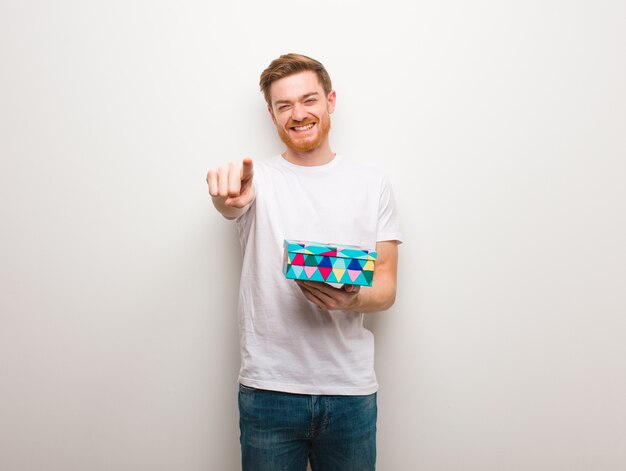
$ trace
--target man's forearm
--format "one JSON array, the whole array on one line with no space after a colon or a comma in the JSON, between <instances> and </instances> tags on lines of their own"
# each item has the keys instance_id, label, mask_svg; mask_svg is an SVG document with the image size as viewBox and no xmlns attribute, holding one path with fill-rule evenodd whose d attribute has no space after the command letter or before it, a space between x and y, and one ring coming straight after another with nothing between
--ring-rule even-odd
<instances>
[{"instance_id":1,"label":"man's forearm","mask_svg":"<svg viewBox=\"0 0 626 471\"><path fill-rule=\"evenodd\" d=\"M397 278L397 264L398 250L396 241L383 241L377 243L376 248L378 254L378 258L374 274L374 284L370 287L364 287L360 289L354 303L354 310L365 313L378 312L388 309L394 304L396 296Z\"/></svg>"},{"instance_id":2,"label":"man's forearm","mask_svg":"<svg viewBox=\"0 0 626 471\"><path fill-rule=\"evenodd\" d=\"M354 310L358 312L366 313L379 312L387 310L394 304L396 296L396 287L395 282L387 282L385 281L381 284L370 287L362 287L355 301Z\"/></svg>"}]
</instances>

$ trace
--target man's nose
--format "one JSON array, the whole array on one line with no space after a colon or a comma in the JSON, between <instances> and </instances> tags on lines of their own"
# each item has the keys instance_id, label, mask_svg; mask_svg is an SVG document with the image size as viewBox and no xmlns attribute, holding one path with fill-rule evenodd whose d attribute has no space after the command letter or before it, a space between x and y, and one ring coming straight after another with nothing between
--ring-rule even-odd
<instances>
[{"instance_id":1,"label":"man's nose","mask_svg":"<svg viewBox=\"0 0 626 471\"><path fill-rule=\"evenodd\" d=\"M292 120L297 121L302 121L306 116L306 111L302 105L296 103L292 108L292 117L291 115Z\"/></svg>"}]
</instances>

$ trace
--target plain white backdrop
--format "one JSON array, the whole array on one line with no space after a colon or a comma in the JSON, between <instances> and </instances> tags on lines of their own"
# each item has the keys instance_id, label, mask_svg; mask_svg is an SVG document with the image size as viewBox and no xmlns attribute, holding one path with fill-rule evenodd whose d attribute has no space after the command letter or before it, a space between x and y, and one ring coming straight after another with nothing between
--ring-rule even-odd
<instances>
[{"instance_id":1,"label":"plain white backdrop","mask_svg":"<svg viewBox=\"0 0 626 471\"><path fill-rule=\"evenodd\" d=\"M236 306L240 258L234 226L212 210L204 179L209 167L246 156L264 160L282 150L257 85L260 73L279 53L300 52L322 60L332 76L338 99L330 142L335 151L385 170L393 183L403 227L397 304L388 312L368 318L376 337L379 383L379 468L383 471L614 471L626 468L626 23L626 4L621 1L443 1L331 2L67 1L1 0L0 9L0 469L10 471L239 470L236 382L239 361Z\"/></svg>"}]
</instances>

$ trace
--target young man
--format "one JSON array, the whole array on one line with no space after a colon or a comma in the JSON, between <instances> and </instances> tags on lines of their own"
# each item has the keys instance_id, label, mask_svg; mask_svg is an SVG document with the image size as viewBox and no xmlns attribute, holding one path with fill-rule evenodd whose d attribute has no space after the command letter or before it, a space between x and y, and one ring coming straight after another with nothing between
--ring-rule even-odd
<instances>
[{"instance_id":1,"label":"young man","mask_svg":"<svg viewBox=\"0 0 626 471\"><path fill-rule=\"evenodd\" d=\"M286 54L273 61L261 76L260 85L266 100L270 116L286 148L283 154L255 164L249 158L223 165L208 172L209 193L217 210L227 218L236 220L243 254L239 302L241 357L239 400L242 459L243 471L305 470L309 459L313 470L367 471L375 469L376 447L377 383L373 367L374 346L372 333L363 326L363 313L387 310L395 301L398 246L401 236L390 184L382 173L350 161L332 151L329 143L330 119L336 105L336 95L327 72L321 63L304 55ZM282 273L283 239L307 240L368 247L377 250L373 287L348 286L338 289L324 283L287 280Z\"/></svg>"}]
</instances>

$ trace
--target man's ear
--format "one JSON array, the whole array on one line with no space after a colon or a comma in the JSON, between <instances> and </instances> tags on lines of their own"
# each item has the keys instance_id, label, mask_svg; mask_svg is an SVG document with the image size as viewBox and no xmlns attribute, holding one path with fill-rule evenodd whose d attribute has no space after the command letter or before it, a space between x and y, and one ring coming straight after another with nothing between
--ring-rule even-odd
<instances>
[{"instance_id":1,"label":"man's ear","mask_svg":"<svg viewBox=\"0 0 626 471\"><path fill-rule=\"evenodd\" d=\"M328 112L330 115L334 111L336 103L336 93L333 89L328 94L326 100L327 98L327 104Z\"/></svg>"},{"instance_id":2,"label":"man's ear","mask_svg":"<svg viewBox=\"0 0 626 471\"><path fill-rule=\"evenodd\" d=\"M270 115L273 123L276 124L276 120L271 106L272 105L268 105L267 108Z\"/></svg>"}]
</instances>

